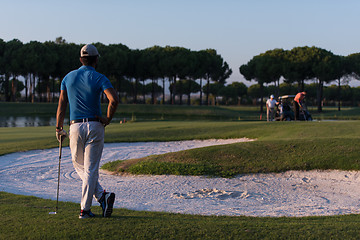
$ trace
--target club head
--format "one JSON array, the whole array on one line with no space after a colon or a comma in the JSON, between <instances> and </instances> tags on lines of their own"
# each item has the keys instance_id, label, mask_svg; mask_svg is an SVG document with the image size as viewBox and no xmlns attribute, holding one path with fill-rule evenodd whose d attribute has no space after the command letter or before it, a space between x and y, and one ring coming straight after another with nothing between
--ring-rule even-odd
<instances>
[{"instance_id":1,"label":"club head","mask_svg":"<svg viewBox=\"0 0 360 240\"><path fill-rule=\"evenodd\" d=\"M48 213L52 215L53 214L57 214L57 212L50 212Z\"/></svg>"}]
</instances>

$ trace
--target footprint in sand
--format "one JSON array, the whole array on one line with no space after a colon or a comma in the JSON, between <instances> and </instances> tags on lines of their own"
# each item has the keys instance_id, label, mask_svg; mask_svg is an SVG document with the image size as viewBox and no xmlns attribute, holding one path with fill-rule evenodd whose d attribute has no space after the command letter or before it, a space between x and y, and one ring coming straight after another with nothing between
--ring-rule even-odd
<instances>
[{"instance_id":1,"label":"footprint in sand","mask_svg":"<svg viewBox=\"0 0 360 240\"><path fill-rule=\"evenodd\" d=\"M210 198L223 200L231 198L235 198L239 197L244 199L250 197L250 194L246 191L242 192L236 191L231 191L219 190L215 188L213 189L204 188L204 189L194 191L183 194L184 193L174 193L173 192L172 197L176 199L199 199Z\"/></svg>"}]
</instances>

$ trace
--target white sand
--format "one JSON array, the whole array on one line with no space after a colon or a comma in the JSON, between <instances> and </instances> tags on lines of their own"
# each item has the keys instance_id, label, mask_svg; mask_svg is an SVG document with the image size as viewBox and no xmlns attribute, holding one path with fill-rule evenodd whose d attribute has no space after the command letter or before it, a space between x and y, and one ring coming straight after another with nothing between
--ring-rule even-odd
<instances>
[{"instance_id":1,"label":"white sand","mask_svg":"<svg viewBox=\"0 0 360 240\"><path fill-rule=\"evenodd\" d=\"M113 176L101 173L100 181L104 188L116 193L115 207L137 210L162 211L180 213L208 215L251 216L299 216L333 215L359 213L360 205L359 197L360 193L360 172L352 171L337 171L292 171L276 174L249 174L230 179L186 176ZM58 160L58 149L57 149L27 151L0 156L0 191L34 196L56 200ZM102 165L106 162L121 159L132 159L154 154L159 154L193 148L237 142L249 141L249 139L235 139L231 140L221 140L137 143L120 143L106 144L103 152ZM61 169L60 192L59 201L80 202L81 190L81 182L73 168L71 161L69 148L63 148Z\"/></svg>"}]
</instances>

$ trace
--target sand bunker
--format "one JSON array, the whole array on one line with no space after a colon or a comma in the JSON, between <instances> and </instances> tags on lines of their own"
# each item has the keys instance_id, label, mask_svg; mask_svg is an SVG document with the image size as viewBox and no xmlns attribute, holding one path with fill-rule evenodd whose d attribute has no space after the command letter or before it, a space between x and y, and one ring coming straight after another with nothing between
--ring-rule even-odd
<instances>
[{"instance_id":1,"label":"sand bunker","mask_svg":"<svg viewBox=\"0 0 360 240\"><path fill-rule=\"evenodd\" d=\"M275 174L248 174L229 179L225 178L213 178L194 176L175 176L171 175L153 176L112 176L101 173L100 182L108 190L116 193L115 207L137 210L162 211L180 213L208 215L249 216L300 216L333 215L359 213L360 205L359 197L360 193L360 173L355 171L292 171ZM0 190L12 193L37 196L43 198L56 199L58 156L58 149L39 150L16 153L0 156ZM154 154L160 154L194 148L239 142L250 141L250 139L233 139L229 140L217 140L195 141L120 143L105 144L102 160L102 164L119 159L123 160L142 157ZM59 200L64 201L80 202L81 192L81 182L73 168L71 161L69 148L63 148Z\"/></svg>"}]
</instances>

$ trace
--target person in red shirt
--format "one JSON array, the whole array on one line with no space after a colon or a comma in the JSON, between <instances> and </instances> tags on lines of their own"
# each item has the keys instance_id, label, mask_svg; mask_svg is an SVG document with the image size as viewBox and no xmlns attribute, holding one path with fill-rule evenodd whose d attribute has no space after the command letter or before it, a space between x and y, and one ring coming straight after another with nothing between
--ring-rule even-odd
<instances>
[{"instance_id":1,"label":"person in red shirt","mask_svg":"<svg viewBox=\"0 0 360 240\"><path fill-rule=\"evenodd\" d=\"M305 91L297 93L294 99L293 106L294 106L295 120L299 120L299 108L303 108L304 104L303 101L307 93L308 92Z\"/></svg>"}]
</instances>

